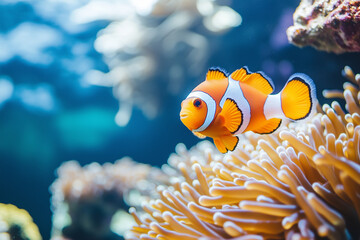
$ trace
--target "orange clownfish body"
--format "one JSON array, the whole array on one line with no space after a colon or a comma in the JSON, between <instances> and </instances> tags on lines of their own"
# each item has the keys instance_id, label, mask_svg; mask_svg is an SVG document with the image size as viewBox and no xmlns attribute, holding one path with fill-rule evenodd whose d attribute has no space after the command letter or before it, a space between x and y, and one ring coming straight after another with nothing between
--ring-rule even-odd
<instances>
[{"instance_id":1,"label":"orange clownfish body","mask_svg":"<svg viewBox=\"0 0 360 240\"><path fill-rule=\"evenodd\" d=\"M311 112L315 104L316 98L315 86L313 82L307 75L298 73L291 76L280 93L273 95L274 86L271 80L261 72L251 73L244 67L235 71L229 77L223 70L216 68L210 68L207 74L206 80L196 87L181 104L180 118L184 125L188 128L198 137L203 138L207 136L213 138L215 144L219 151L223 153L235 150L239 140L237 135L249 131L261 134L268 134L273 132L279 128L281 123L282 119L287 118L293 120L298 120L306 118Z\"/></svg>"}]
</instances>

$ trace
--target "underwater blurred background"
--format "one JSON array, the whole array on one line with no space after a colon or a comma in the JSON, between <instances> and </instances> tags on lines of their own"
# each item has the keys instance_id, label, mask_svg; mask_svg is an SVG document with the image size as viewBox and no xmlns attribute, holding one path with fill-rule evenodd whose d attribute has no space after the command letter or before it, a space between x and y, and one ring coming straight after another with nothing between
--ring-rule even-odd
<instances>
[{"instance_id":1,"label":"underwater blurred background","mask_svg":"<svg viewBox=\"0 0 360 240\"><path fill-rule=\"evenodd\" d=\"M50 239L51 217L49 185L55 180L55 170L65 161L76 160L81 164L113 162L125 156L129 156L136 161L157 166L163 165L179 141L191 146L200 141L180 123L179 117L180 103L194 87L202 81L209 67L218 65L230 72L247 65L251 71L263 71L272 78L278 92L292 73L301 72L308 74L316 84L320 103L331 102L320 95L324 88L341 89L343 81L340 72L345 65L351 66L355 72L360 72L359 53L345 53L340 55L319 51L311 47L299 48L288 42L286 29L293 24L293 14L300 1L261 0L249 1L167 1L115 0L98 1L94 0L48 0L44 1L28 0L1 0L0 6L0 202L13 204L28 211L38 226L44 239Z\"/></svg>"}]
</instances>

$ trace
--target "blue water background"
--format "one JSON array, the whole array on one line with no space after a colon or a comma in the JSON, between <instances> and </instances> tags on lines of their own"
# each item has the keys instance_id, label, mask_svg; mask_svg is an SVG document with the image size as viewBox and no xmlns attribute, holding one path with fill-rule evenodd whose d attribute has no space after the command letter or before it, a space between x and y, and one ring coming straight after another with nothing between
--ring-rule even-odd
<instances>
[{"instance_id":1,"label":"blue water background","mask_svg":"<svg viewBox=\"0 0 360 240\"><path fill-rule=\"evenodd\" d=\"M113 97L111 88L84 85L80 80L88 69L108 70L100 54L94 50L93 45L97 32L109 24L105 21L99 21L86 26L86 31L74 34L61 24L38 15L30 1L11 3L6 1L0 4L0 36L4 38L15 28L27 21L42 27L47 26L45 30L51 32L46 48L39 50L42 54L13 51L13 56L5 56L0 53L0 79L13 85L12 97L0 103L0 202L14 204L29 211L39 227L44 239L49 239L51 225L50 194L48 188L55 178L55 170L62 162L75 159L83 165L96 161L100 163L111 162L128 155L137 161L158 166L166 163L169 154L173 152L177 143L182 142L190 147L200 141L182 125L179 119L180 102L203 78L188 77L187 85L176 96L166 95L162 98L160 111L157 117L151 120L145 117L139 109L135 108L129 124L125 127L120 127L115 124L114 117L118 109L118 101ZM355 72L360 72L359 53L337 55L318 51L309 47L301 49L287 43L285 29L292 24L290 16L297 6L298 0L284 1L280 0L268 1L252 0L254 1L233 1L230 6L243 17L242 25L231 30L212 41L210 56L205 66L219 66L231 72L242 66L248 66L251 71L263 71L272 78L278 92L292 73L301 72L308 74L315 81L320 102L331 102L322 98L321 91L326 88L341 89L344 80L340 72L345 65L351 66ZM36 42L37 32L32 32L11 48L21 49L21 43ZM205 77L207 69L203 68L201 71ZM36 48L36 44L29 45Z\"/></svg>"}]
</instances>

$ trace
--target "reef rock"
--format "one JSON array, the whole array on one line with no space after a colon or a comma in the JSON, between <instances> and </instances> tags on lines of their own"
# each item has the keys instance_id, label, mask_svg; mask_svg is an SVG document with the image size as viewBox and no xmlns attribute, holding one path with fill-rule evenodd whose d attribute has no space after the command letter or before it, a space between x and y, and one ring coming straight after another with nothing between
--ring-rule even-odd
<instances>
[{"instance_id":1,"label":"reef rock","mask_svg":"<svg viewBox=\"0 0 360 240\"><path fill-rule=\"evenodd\" d=\"M287 30L287 34L289 41L297 46L301 47L309 45L319 50L323 50L329 52L333 52L338 54L346 52L360 52L360 1L340 0L331 0L327 1L321 0L302 0L300 4L293 15L294 25L289 27Z\"/></svg>"}]
</instances>

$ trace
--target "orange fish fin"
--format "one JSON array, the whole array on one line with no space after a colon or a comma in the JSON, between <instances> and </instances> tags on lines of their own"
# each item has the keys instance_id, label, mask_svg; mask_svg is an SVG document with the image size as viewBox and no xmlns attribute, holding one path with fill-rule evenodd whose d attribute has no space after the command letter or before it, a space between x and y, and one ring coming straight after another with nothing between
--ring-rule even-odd
<instances>
[{"instance_id":1,"label":"orange fish fin","mask_svg":"<svg viewBox=\"0 0 360 240\"><path fill-rule=\"evenodd\" d=\"M231 151L235 151L234 150L236 147L238 143L239 139L238 137L231 135L225 135L227 136L223 136L222 135L221 140L225 146L227 150Z\"/></svg>"},{"instance_id":2,"label":"orange fish fin","mask_svg":"<svg viewBox=\"0 0 360 240\"><path fill-rule=\"evenodd\" d=\"M271 79L261 72L252 73L246 68L248 67L244 67L242 68L237 70L231 74L231 78L238 81L245 83L257 89L265 94L270 94L272 93L274 89L274 85Z\"/></svg>"},{"instance_id":3,"label":"orange fish fin","mask_svg":"<svg viewBox=\"0 0 360 240\"><path fill-rule=\"evenodd\" d=\"M246 68L240 68L242 69L238 69L231 74L231 78L235 80L243 82L247 80L248 76L248 73Z\"/></svg>"},{"instance_id":4,"label":"orange fish fin","mask_svg":"<svg viewBox=\"0 0 360 240\"><path fill-rule=\"evenodd\" d=\"M243 116L241 111L234 100L229 98L225 100L225 102L220 113L220 117L223 117L224 121L224 125L231 133L235 133L240 127L242 123L243 119Z\"/></svg>"},{"instance_id":5,"label":"orange fish fin","mask_svg":"<svg viewBox=\"0 0 360 240\"><path fill-rule=\"evenodd\" d=\"M198 132L192 131L193 134L197 137L201 139L207 138L206 137L206 136Z\"/></svg>"},{"instance_id":6,"label":"orange fish fin","mask_svg":"<svg viewBox=\"0 0 360 240\"><path fill-rule=\"evenodd\" d=\"M220 80L222 79L227 78L227 73L223 70L219 68L210 68L207 73L206 78L206 80Z\"/></svg>"},{"instance_id":7,"label":"orange fish fin","mask_svg":"<svg viewBox=\"0 0 360 240\"><path fill-rule=\"evenodd\" d=\"M262 126L252 131L259 134L268 134L272 133L277 130L280 126L282 121L282 119L276 118L271 118L273 119L266 120Z\"/></svg>"},{"instance_id":8,"label":"orange fish fin","mask_svg":"<svg viewBox=\"0 0 360 240\"><path fill-rule=\"evenodd\" d=\"M311 79L307 75L298 73L291 76L285 86L281 92L281 106L285 116L293 120L299 120L305 118L309 115L316 104L313 103L316 101L316 94L315 85Z\"/></svg>"},{"instance_id":9,"label":"orange fish fin","mask_svg":"<svg viewBox=\"0 0 360 240\"><path fill-rule=\"evenodd\" d=\"M227 150L224 144L221 140L220 138L214 138L214 143L218 150L222 153L226 153L227 151Z\"/></svg>"}]
</instances>

